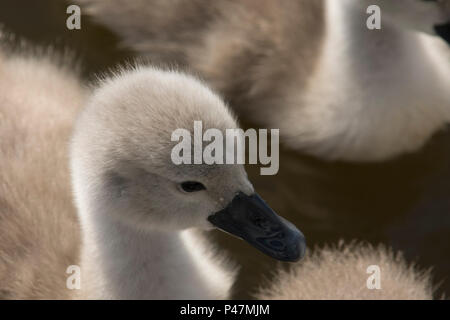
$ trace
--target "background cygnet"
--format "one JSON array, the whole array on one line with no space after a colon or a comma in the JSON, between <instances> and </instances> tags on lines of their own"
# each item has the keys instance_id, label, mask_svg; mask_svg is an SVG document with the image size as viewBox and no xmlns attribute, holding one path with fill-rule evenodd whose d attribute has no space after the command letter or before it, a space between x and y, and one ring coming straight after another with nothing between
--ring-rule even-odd
<instances>
[{"instance_id":1,"label":"background cygnet","mask_svg":"<svg viewBox=\"0 0 450 320\"><path fill-rule=\"evenodd\" d=\"M79 264L80 231L71 193L69 170L68 145L75 117L79 110L84 104L88 92L82 85L72 59L53 53L52 50L33 49L25 45L12 51L4 42L0 35L0 210L0 299L68 299L74 293L66 288L67 266Z\"/></svg>"},{"instance_id":2,"label":"background cygnet","mask_svg":"<svg viewBox=\"0 0 450 320\"><path fill-rule=\"evenodd\" d=\"M434 290L432 286L429 271L420 271L416 266L406 263L401 253L395 252L383 246L374 246L355 242L347 244L340 242L336 245L318 248L301 263L293 266L288 270L280 268L274 271L275 277L269 282L263 283L253 296L258 299L293 300L398 300L432 300Z\"/></svg>"},{"instance_id":3,"label":"background cygnet","mask_svg":"<svg viewBox=\"0 0 450 320\"><path fill-rule=\"evenodd\" d=\"M136 0L128 1L78 0L82 8L122 37L122 43L157 62L186 66L202 75L212 87L222 93L239 115L249 122L264 127L280 128L280 140L289 148L328 160L359 161L365 162L382 161L419 150L430 138L450 121L450 99L447 93L450 79L450 69L447 62L450 56L448 45L441 39L416 31L424 29L431 33L433 25L444 22L449 13L438 4L415 0L405 0L393 6L386 1L332 0L309 0L284 3L270 1L216 1L212 4L204 2L151 0L151 7L146 1ZM380 30L369 30L366 26L368 3L380 5L383 15ZM422 23L411 24L420 13L427 15Z\"/></svg>"}]
</instances>

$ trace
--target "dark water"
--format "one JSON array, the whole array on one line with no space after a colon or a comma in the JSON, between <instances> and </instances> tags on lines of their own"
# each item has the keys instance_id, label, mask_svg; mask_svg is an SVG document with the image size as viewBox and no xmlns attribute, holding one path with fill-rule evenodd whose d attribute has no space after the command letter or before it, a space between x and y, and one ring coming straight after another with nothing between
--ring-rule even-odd
<instances>
[{"instance_id":1,"label":"dark water","mask_svg":"<svg viewBox=\"0 0 450 320\"><path fill-rule=\"evenodd\" d=\"M358 239L374 243L386 243L404 252L409 261L417 261L422 268L433 266L436 283L442 283L436 295L450 292L450 128L435 135L421 151L389 161L373 164L326 162L285 149L280 149L280 170L276 176L260 176L258 166L247 166L248 173L256 189L277 212L295 223L304 233L310 247L343 239L349 240ZM83 63L83 75L87 78L133 56L131 51L118 47L118 39L109 31L82 16L82 29L71 31L66 28L66 4L60 0L27 1L23 0L0 0L0 21L9 30L33 43L72 49ZM215 233L211 236L243 266L235 290L235 298L249 298L249 293L280 264L258 252L243 242L220 233ZM257 127L247 122L244 126Z\"/></svg>"}]
</instances>

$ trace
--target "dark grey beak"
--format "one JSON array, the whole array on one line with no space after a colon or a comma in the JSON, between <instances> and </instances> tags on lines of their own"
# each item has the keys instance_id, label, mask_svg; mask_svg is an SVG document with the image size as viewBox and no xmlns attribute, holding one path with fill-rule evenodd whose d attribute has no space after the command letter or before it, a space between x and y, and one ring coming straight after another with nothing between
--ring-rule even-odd
<instances>
[{"instance_id":1,"label":"dark grey beak","mask_svg":"<svg viewBox=\"0 0 450 320\"><path fill-rule=\"evenodd\" d=\"M440 36L450 45L450 21L449 21L445 24L443 24L434 26L435 32Z\"/></svg>"},{"instance_id":2,"label":"dark grey beak","mask_svg":"<svg viewBox=\"0 0 450 320\"><path fill-rule=\"evenodd\" d=\"M304 256L306 249L305 239L303 235L293 224L279 216L256 194L248 196L240 191L226 208L208 217L209 221L218 228L234 235L246 241L264 253L276 259L283 261L289 261L293 262L298 260Z\"/></svg>"}]
</instances>

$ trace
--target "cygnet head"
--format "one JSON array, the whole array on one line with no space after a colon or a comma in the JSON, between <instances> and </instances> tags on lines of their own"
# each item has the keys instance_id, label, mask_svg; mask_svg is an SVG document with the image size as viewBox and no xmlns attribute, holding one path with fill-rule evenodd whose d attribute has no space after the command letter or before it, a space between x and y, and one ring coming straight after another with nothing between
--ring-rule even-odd
<instances>
[{"instance_id":1,"label":"cygnet head","mask_svg":"<svg viewBox=\"0 0 450 320\"><path fill-rule=\"evenodd\" d=\"M137 232L156 230L173 231L194 228L210 229L215 226L246 240L264 252L280 260L295 261L304 255L305 247L303 235L291 224L277 215L259 198L247 177L244 167L239 164L175 164L171 158L172 149L178 142L171 139L174 130L182 128L190 131L194 137L194 121L202 121L203 130L215 128L225 133L225 129L236 128L236 121L220 98L194 77L174 71L165 71L142 66L129 70L122 70L111 77L100 82L77 122L71 148L71 170L76 202L80 213L81 222L100 224L106 219L135 228Z\"/></svg>"}]
</instances>

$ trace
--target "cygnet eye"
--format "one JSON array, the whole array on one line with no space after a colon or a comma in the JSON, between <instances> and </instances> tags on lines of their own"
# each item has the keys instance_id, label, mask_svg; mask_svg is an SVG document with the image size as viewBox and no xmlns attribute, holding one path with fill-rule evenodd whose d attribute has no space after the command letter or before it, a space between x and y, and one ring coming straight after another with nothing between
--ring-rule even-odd
<instances>
[{"instance_id":1,"label":"cygnet eye","mask_svg":"<svg viewBox=\"0 0 450 320\"><path fill-rule=\"evenodd\" d=\"M203 190L207 189L206 188L202 183L194 181L187 181L181 183L181 188L186 192L195 192Z\"/></svg>"}]
</instances>

